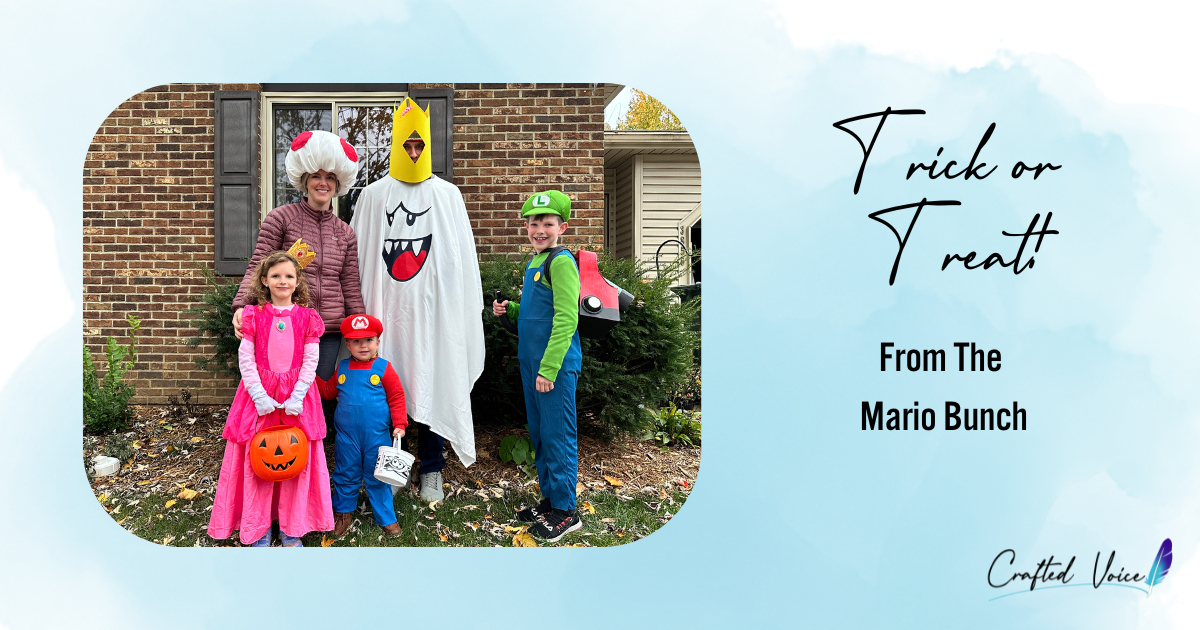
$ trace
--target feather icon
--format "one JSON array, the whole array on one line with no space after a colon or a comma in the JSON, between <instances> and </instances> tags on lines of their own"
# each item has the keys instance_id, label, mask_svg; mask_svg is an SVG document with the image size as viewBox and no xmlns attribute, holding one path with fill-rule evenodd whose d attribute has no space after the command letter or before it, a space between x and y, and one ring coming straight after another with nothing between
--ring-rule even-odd
<instances>
[{"instance_id":1,"label":"feather icon","mask_svg":"<svg viewBox=\"0 0 1200 630\"><path fill-rule=\"evenodd\" d=\"M1154 586L1160 583L1167 574L1172 562L1172 545L1171 541L1168 537L1162 544L1155 558L1145 583L1150 587L1147 593L1148 598Z\"/></svg>"}]
</instances>

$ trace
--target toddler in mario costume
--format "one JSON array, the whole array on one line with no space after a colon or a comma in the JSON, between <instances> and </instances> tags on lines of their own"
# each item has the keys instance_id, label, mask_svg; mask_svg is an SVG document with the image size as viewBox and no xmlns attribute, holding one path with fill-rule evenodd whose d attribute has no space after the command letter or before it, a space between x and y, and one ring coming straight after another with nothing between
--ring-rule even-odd
<instances>
[{"instance_id":1,"label":"toddler in mario costume","mask_svg":"<svg viewBox=\"0 0 1200 630\"><path fill-rule=\"evenodd\" d=\"M379 446L392 446L392 436L403 436L407 423L405 396L399 377L389 362L377 357L383 326L379 319L369 315L353 315L346 318L339 327L352 357L341 361L329 380L317 378L316 383L323 399L339 399L334 421L336 426L335 469L331 476L333 487L334 535L339 537L345 534L352 522L360 484L364 484L376 522L386 534L393 536L400 534L390 487L373 476Z\"/></svg>"},{"instance_id":2,"label":"toddler in mario costume","mask_svg":"<svg viewBox=\"0 0 1200 630\"><path fill-rule=\"evenodd\" d=\"M518 333L518 358L525 397L528 426L534 450L539 485L544 498L538 505L517 512L516 519L533 523L528 532L553 543L582 526L575 509L578 449L575 394L582 358L579 335L577 330L580 293L580 275L570 250L556 248L559 237L566 231L570 213L570 198L560 191L551 190L529 197L522 209L527 234L535 253L526 269L520 302L493 302L493 315L516 320ZM553 283L547 277L547 270L552 269Z\"/></svg>"}]
</instances>

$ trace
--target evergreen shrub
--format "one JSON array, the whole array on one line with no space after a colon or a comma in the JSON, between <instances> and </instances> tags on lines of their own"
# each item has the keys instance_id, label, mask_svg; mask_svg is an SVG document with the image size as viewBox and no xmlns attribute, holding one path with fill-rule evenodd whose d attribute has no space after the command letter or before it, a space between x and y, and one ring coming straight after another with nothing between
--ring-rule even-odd
<instances>
[{"instance_id":1,"label":"evergreen shrub","mask_svg":"<svg viewBox=\"0 0 1200 630\"><path fill-rule=\"evenodd\" d=\"M622 316L622 321L602 339L582 339L583 362L576 397L580 429L609 439L620 433L640 435L651 419L648 409L664 406L687 379L700 336L692 327L700 300L681 303L669 287L686 269L686 258L654 275L645 263L631 259L618 258L606 253L600 257L599 268L604 276L634 296L634 303ZM483 287L487 298L484 318L486 350L485 368L472 393L476 419L497 419L524 422L524 402L516 356L516 338L502 328L491 312L491 295L500 288L506 298L516 299L528 258L519 263L495 256L481 264Z\"/></svg>"},{"instance_id":2,"label":"evergreen shrub","mask_svg":"<svg viewBox=\"0 0 1200 630\"><path fill-rule=\"evenodd\" d=\"M124 375L136 364L136 335L140 328L140 319L128 314L127 321L130 327L130 345L121 345L111 336L106 338L105 352L108 370L103 377L99 375L91 353L85 343L83 347L83 419L85 432L94 435L105 435L124 430L128 421L133 416L128 402L135 394L135 388L124 380Z\"/></svg>"}]
</instances>

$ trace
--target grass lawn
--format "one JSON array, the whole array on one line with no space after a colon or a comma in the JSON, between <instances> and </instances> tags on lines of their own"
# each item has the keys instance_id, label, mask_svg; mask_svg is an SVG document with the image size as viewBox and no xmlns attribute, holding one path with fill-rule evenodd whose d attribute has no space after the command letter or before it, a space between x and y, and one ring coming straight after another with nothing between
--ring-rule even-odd
<instances>
[{"instance_id":1,"label":"grass lawn","mask_svg":"<svg viewBox=\"0 0 1200 630\"><path fill-rule=\"evenodd\" d=\"M348 533L340 540L333 539L331 533L316 532L303 537L304 546L364 547L411 546L433 547L526 546L528 542L544 545L523 532L526 524L515 521L514 513L540 499L534 488L502 481L501 485L471 490L462 486L449 490L445 502L431 506L423 503L409 490L402 491L393 499L402 531L396 538L386 537L370 515L364 494L360 494L360 508ZM674 484L669 487L634 489L624 487L583 490L576 499L584 528L567 536L552 546L614 546L643 538L664 525L676 514L688 496L688 491ZM116 522L136 536L164 545L185 547L239 546L235 536L226 540L214 540L205 533L213 498L207 493L198 493L191 499L169 494L131 491L123 494L99 496L100 502Z\"/></svg>"}]
</instances>

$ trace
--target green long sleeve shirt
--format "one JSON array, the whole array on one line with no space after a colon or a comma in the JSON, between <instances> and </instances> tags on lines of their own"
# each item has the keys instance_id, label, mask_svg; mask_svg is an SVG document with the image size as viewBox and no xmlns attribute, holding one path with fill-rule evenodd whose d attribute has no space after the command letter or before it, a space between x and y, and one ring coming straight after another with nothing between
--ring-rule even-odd
<instances>
[{"instance_id":1,"label":"green long sleeve shirt","mask_svg":"<svg viewBox=\"0 0 1200 630\"><path fill-rule=\"evenodd\" d=\"M578 325L578 316L580 289L580 280L578 271L574 263L565 256L557 256L550 262L553 285L548 284L544 277L537 281L552 289L554 310L550 337L539 367L539 375L554 382ZM517 322L520 305L518 302L510 302L507 313L513 323ZM539 253L531 261L528 267L537 267L543 263L547 254Z\"/></svg>"}]
</instances>

